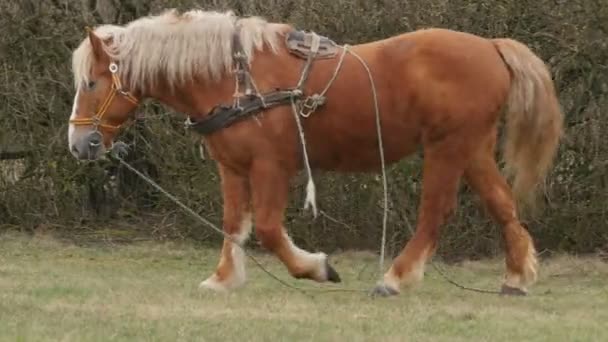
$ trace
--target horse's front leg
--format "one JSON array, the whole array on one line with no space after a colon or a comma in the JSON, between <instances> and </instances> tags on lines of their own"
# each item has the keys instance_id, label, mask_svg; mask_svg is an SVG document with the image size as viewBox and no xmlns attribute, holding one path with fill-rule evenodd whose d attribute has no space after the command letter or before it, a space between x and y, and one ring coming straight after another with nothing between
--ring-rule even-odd
<instances>
[{"instance_id":1,"label":"horse's front leg","mask_svg":"<svg viewBox=\"0 0 608 342\"><path fill-rule=\"evenodd\" d=\"M338 273L329 265L326 253L311 253L296 246L291 239L283 225L284 213L288 199L289 172L275 163L267 161L256 161L253 166L250 177L256 232L256 236L264 247L276 255L285 265L292 276L296 278L306 278L321 282L329 281L334 282L341 282Z\"/></svg>"},{"instance_id":2,"label":"horse's front leg","mask_svg":"<svg viewBox=\"0 0 608 342\"><path fill-rule=\"evenodd\" d=\"M247 178L234 173L220 164L219 167L224 204L223 211L223 228L225 232L231 236L233 240L243 245L249 237L252 226L252 217L251 212L249 183ZM200 287L220 291L233 289L242 286L245 282L246 278L245 269L245 255L243 250L229 239L225 238L224 240L219 262L216 271L207 279L200 284Z\"/></svg>"}]
</instances>

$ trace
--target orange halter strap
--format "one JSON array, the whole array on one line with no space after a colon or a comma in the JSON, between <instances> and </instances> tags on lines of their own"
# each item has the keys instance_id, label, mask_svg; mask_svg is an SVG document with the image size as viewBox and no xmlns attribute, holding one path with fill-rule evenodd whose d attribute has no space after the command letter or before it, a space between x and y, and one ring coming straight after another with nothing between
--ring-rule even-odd
<instances>
[{"instance_id":1,"label":"orange halter strap","mask_svg":"<svg viewBox=\"0 0 608 342\"><path fill-rule=\"evenodd\" d=\"M129 101L135 105L139 103L138 99L128 91L126 91L122 88L122 84L117 74L118 66L115 62L109 64L109 69L112 75L112 83L110 91L101 105L92 117L71 119L69 122L77 126L86 125L91 125L96 128L101 127L106 129L115 130L119 129L122 125L112 125L102 122L103 118L117 93L125 97Z\"/></svg>"}]
</instances>

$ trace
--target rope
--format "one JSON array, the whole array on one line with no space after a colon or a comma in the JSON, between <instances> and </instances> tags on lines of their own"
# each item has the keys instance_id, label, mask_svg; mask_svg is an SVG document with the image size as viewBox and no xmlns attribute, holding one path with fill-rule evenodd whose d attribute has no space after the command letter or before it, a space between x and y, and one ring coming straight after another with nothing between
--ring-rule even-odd
<instances>
[{"instance_id":1,"label":"rope","mask_svg":"<svg viewBox=\"0 0 608 342\"><path fill-rule=\"evenodd\" d=\"M126 153L126 144L122 143L115 143L110 152L113 158L117 159L120 163L156 189L196 219L227 239L235 245L242 249L245 255L254 262L257 267L262 270L265 274L285 287L299 292L312 298L310 292L314 291L318 293L343 292L366 292L366 289L332 288L307 288L295 286L275 275L271 271L264 267L260 261L247 251L245 247L230 235L197 213L159 185L150 178L142 173L124 160L120 155Z\"/></svg>"},{"instance_id":2,"label":"rope","mask_svg":"<svg viewBox=\"0 0 608 342\"><path fill-rule=\"evenodd\" d=\"M180 200L171 194L151 179L139 171L128 163L117 154L113 154L113 157L117 159L122 165L126 167L167 197L195 218L209 227L216 232L220 234L235 245L242 249L246 256L250 258L259 268L269 276L283 285L289 288L302 292L305 291L288 283L275 275L267 269L252 255L246 250L242 244L236 241L232 236L228 234L181 202Z\"/></svg>"},{"instance_id":3,"label":"rope","mask_svg":"<svg viewBox=\"0 0 608 342\"><path fill-rule=\"evenodd\" d=\"M299 80L296 86L296 89L302 90L304 83L307 79L315 57L316 57L320 44L320 37L315 33L311 31L311 41L310 52L308 55L306 62L303 69Z\"/></svg>"},{"instance_id":4,"label":"rope","mask_svg":"<svg viewBox=\"0 0 608 342\"><path fill-rule=\"evenodd\" d=\"M376 89L370 69L362 58L356 53L349 49L348 52L358 59L365 69L371 84L376 120L376 125L379 147L379 152L381 161L383 185L383 195L384 203L383 214L382 231L379 264L379 273L382 274L384 268L387 224L388 216L388 198L387 181L385 163L384 152L382 138L380 118ZM438 273L449 283L461 289L475 292L493 294L500 294L500 291L480 289L465 286L458 283L447 276L436 264L432 259L431 264ZM408 220L408 227L412 236L415 234ZM347 46L345 44L345 51Z\"/></svg>"},{"instance_id":5,"label":"rope","mask_svg":"<svg viewBox=\"0 0 608 342\"><path fill-rule=\"evenodd\" d=\"M126 144L118 142L114 144L110 153L116 159L124 166L141 178L175 203L196 219L206 225L214 231L242 249L245 255L254 262L256 266L272 279L276 281L287 288L295 290L310 297L312 296L307 292L325 293L341 292L360 293L367 293L369 289L339 288L305 288L292 285L275 275L260 263L260 261L248 252L242 244L238 242L230 235L194 211L151 179L126 162L120 155L126 153ZM432 265L443 278L451 284L461 289L475 292L491 294L500 294L499 291L486 290L469 287L464 286L451 279L441 271L435 263L431 261ZM408 228L413 235L413 230L408 220ZM323 211L322 214L327 215Z\"/></svg>"},{"instance_id":6,"label":"rope","mask_svg":"<svg viewBox=\"0 0 608 342\"><path fill-rule=\"evenodd\" d=\"M385 161L380 119L380 112L378 104L376 88L371 71L365 61L355 52L349 49L348 52L358 59L366 71L370 82L373 97L375 116L380 158L383 184L383 198L384 202L383 209L382 234L381 239L379 266L379 273L382 274L384 269L385 256L386 236L388 217L388 190L386 172ZM345 50L346 52L346 45Z\"/></svg>"},{"instance_id":7,"label":"rope","mask_svg":"<svg viewBox=\"0 0 608 342\"><path fill-rule=\"evenodd\" d=\"M305 114L302 109L299 112L300 115L306 118L310 116L317 108L320 105L325 101L325 95L337 77L342 67L346 53L350 45L344 45L343 50L341 54L337 65L330 79L323 90L319 93L314 94L308 97L304 103L303 107L306 107L308 110ZM313 103L307 106L306 104L309 99Z\"/></svg>"},{"instance_id":8,"label":"rope","mask_svg":"<svg viewBox=\"0 0 608 342\"><path fill-rule=\"evenodd\" d=\"M463 290L464 290L481 293L490 294L501 294L501 292L500 291L492 290L481 289L470 287L469 287L462 285L448 277L437 265L434 261L431 260L431 264L438 273L449 283Z\"/></svg>"},{"instance_id":9,"label":"rope","mask_svg":"<svg viewBox=\"0 0 608 342\"><path fill-rule=\"evenodd\" d=\"M310 96L306 99L312 99L312 103L308 109L308 113L303 113L302 109L298 110L295 97L291 99L292 111L296 122L303 151L304 163L308 179L306 190L306 196L304 206L304 211L311 207L315 218L318 216L318 211L316 201L316 190L309 161L306 142L300 116L307 117L313 112L314 112L323 99L325 94L336 79L343 64L344 58L348 47L345 45L337 65L332 76L321 93ZM312 64L311 54L306 64L303 72L296 88L301 90L304 80L306 79ZM318 36L314 35L313 44L315 41L318 50Z\"/></svg>"},{"instance_id":10,"label":"rope","mask_svg":"<svg viewBox=\"0 0 608 342\"><path fill-rule=\"evenodd\" d=\"M316 218L318 214L316 202L316 191L313 179L310 165L307 151L305 138L301 122L296 103L296 100L292 98L291 103L292 110L298 129L300 139L302 146L305 167L308 179L305 202L304 207L305 211L311 205L313 212L313 216Z\"/></svg>"},{"instance_id":11,"label":"rope","mask_svg":"<svg viewBox=\"0 0 608 342\"><path fill-rule=\"evenodd\" d=\"M292 109L298 128L300 139L302 146L305 166L308 179L306 190L306 195L304 205L304 211L311 207L313 212L313 217L316 218L318 213L316 202L316 189L312 175L308 157L305 139L303 129L297 109L296 99L292 97L290 102ZM315 57L318 51L320 41L320 37L315 33L313 32L311 37L312 37L310 52L307 59L295 89L302 93L304 83L307 79Z\"/></svg>"}]
</instances>

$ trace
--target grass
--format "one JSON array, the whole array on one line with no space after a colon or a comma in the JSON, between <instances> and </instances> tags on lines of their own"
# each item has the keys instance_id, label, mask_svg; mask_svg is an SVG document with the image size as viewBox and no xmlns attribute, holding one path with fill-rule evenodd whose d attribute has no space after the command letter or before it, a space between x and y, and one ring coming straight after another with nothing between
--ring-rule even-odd
<instances>
[{"instance_id":1,"label":"grass","mask_svg":"<svg viewBox=\"0 0 608 342\"><path fill-rule=\"evenodd\" d=\"M279 285L248 261L248 286L227 295L200 291L197 286L214 268L219 251L184 243L142 243L123 245L104 243L86 247L63 242L44 236L32 238L6 233L0 236L0 340L7 341L266 341L540 341L608 341L608 265L597 258L589 258L562 256L543 261L540 279L528 297L514 298L463 291L447 283L430 266L422 286L393 298L371 299L363 293L314 293L311 297ZM343 278L343 287L368 289L375 284L377 258L369 253L347 252L332 256L332 261ZM501 259L479 262L467 262L443 267L455 279L470 286L495 289L500 285L503 267ZM310 288L335 288L289 278L277 260L267 255L258 254L263 264L289 283Z\"/></svg>"}]
</instances>

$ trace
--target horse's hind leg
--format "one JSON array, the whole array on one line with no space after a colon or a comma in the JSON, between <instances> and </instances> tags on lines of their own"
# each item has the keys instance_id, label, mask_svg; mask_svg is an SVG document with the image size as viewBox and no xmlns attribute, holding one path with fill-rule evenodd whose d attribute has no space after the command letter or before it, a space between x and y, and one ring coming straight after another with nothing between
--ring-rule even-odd
<instances>
[{"instance_id":1,"label":"horse's hind leg","mask_svg":"<svg viewBox=\"0 0 608 342\"><path fill-rule=\"evenodd\" d=\"M468 149L462 141L444 141L427 147L424 151L422 195L418 215L416 231L399 255L395 258L391 267L385 274L382 283L373 290L373 294L382 295L394 295L399 293L400 284L411 285L422 280L426 261L433 255L436 250L440 227L455 208L458 188L467 160Z\"/></svg>"},{"instance_id":2,"label":"horse's hind leg","mask_svg":"<svg viewBox=\"0 0 608 342\"><path fill-rule=\"evenodd\" d=\"M325 253L311 253L296 246L291 239L283 225L284 212L287 205L289 175L282 167L266 161L256 161L250 175L256 234L263 247L274 253L285 265L292 276L296 278L306 278L321 282L329 281L340 282L340 277L329 264Z\"/></svg>"},{"instance_id":3,"label":"horse's hind leg","mask_svg":"<svg viewBox=\"0 0 608 342\"><path fill-rule=\"evenodd\" d=\"M489 142L478 154L465 172L467 183L478 193L487 209L495 220L502 226L506 252L506 277L501 291L505 294L526 294L526 286L535 282L537 275L537 269L538 265L534 246L531 236L518 220L515 203L510 189L504 178L500 173L495 161L493 152L495 137Z\"/></svg>"},{"instance_id":4,"label":"horse's hind leg","mask_svg":"<svg viewBox=\"0 0 608 342\"><path fill-rule=\"evenodd\" d=\"M220 165L219 170L222 181L222 189L224 201L223 216L223 226L225 233L229 234L236 242L243 244L248 238L250 234L252 226L252 221L250 203L250 196L248 179L235 174ZM223 244L218 265L215 272L207 279L200 284L200 287L220 291L233 289L243 285L246 279L245 268L245 256L244 251L230 240L225 238Z\"/></svg>"}]
</instances>

